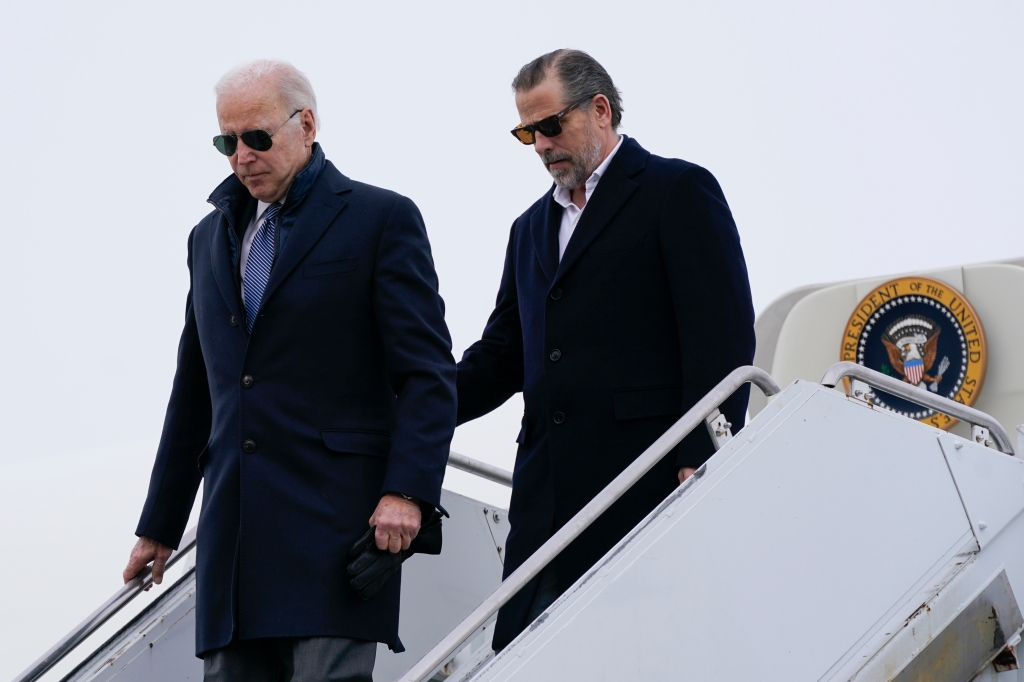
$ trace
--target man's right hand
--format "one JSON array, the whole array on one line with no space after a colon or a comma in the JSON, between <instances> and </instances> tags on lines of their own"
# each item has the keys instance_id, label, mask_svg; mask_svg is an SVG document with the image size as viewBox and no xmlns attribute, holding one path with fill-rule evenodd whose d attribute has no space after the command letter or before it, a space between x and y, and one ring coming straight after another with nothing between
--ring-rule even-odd
<instances>
[{"instance_id":1,"label":"man's right hand","mask_svg":"<svg viewBox=\"0 0 1024 682\"><path fill-rule=\"evenodd\" d=\"M153 562L152 576L154 584L161 584L164 575L165 565L173 550L157 541L147 537L140 537L132 550L128 564L123 573L123 579L126 584L151 562Z\"/></svg>"}]
</instances>

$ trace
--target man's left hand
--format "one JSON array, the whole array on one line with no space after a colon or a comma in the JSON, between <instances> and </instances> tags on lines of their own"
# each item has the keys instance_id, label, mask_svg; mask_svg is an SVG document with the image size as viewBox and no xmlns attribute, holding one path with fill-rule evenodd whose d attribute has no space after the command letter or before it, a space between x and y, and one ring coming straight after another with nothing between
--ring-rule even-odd
<instances>
[{"instance_id":1,"label":"man's left hand","mask_svg":"<svg viewBox=\"0 0 1024 682\"><path fill-rule=\"evenodd\" d=\"M681 467L678 472L678 478L680 483L684 482L696 472L696 468L686 467Z\"/></svg>"},{"instance_id":2,"label":"man's left hand","mask_svg":"<svg viewBox=\"0 0 1024 682\"><path fill-rule=\"evenodd\" d=\"M376 526L375 541L377 548L395 553L409 548L411 542L418 534L421 523L421 513L419 505L396 494L388 493L383 496L369 522L370 526Z\"/></svg>"}]
</instances>

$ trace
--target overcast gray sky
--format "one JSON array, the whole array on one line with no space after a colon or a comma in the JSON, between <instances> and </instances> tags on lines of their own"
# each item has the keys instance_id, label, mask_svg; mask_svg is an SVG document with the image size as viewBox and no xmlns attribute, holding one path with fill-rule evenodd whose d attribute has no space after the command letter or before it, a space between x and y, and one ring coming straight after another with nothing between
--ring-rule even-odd
<instances>
[{"instance_id":1,"label":"overcast gray sky","mask_svg":"<svg viewBox=\"0 0 1024 682\"><path fill-rule=\"evenodd\" d=\"M482 3L315 3L293 2L7 3L2 10L0 113L0 186L6 187L0 255L3 390L0 400L0 546L4 546L6 585L25 585L20 595L0 595L0 677L16 673L117 587L117 575L128 550L170 387L187 286L186 237L209 208L204 200L230 169L209 142L217 130L211 85L231 66L254 57L286 58L309 75L318 93L325 153L346 175L407 194L419 204L428 225L457 358L479 335L494 300L510 225L551 183L532 150L517 144L507 132L518 120L508 83L522 63L559 46L586 49L605 65L624 94L623 131L658 155L684 158L708 168L719 178L739 225L758 311L789 289L811 283L1021 256L1024 203L1024 10L1020 3L886 2ZM521 402L512 401L494 415L458 430L455 449L511 469ZM33 589L46 585L47 599L37 601Z\"/></svg>"}]
</instances>

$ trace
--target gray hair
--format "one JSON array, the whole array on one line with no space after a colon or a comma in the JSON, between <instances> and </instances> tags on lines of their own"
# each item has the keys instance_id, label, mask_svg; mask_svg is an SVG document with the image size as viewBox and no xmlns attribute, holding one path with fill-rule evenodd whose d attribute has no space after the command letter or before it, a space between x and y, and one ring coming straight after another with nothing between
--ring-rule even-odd
<instances>
[{"instance_id":1,"label":"gray hair","mask_svg":"<svg viewBox=\"0 0 1024 682\"><path fill-rule=\"evenodd\" d=\"M613 130L620 126L623 110L620 92L615 86L609 74L596 60L584 51L568 49L559 49L543 55L523 66L513 80L512 87L515 92L527 92L540 84L553 71L562 84L567 105L591 95L602 94L608 99L611 109Z\"/></svg>"},{"instance_id":2,"label":"gray hair","mask_svg":"<svg viewBox=\"0 0 1024 682\"><path fill-rule=\"evenodd\" d=\"M288 62L277 60L259 59L237 66L221 77L213 89L218 97L269 78L275 79L278 90L287 108L291 110L312 109L318 130L320 121L317 111L317 101L311 82L304 74Z\"/></svg>"}]
</instances>

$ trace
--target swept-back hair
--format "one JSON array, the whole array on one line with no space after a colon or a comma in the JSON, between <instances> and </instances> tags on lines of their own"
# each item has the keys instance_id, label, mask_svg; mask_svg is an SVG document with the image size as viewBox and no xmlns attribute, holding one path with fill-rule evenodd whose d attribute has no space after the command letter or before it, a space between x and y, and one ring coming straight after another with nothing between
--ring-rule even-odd
<instances>
[{"instance_id":1,"label":"swept-back hair","mask_svg":"<svg viewBox=\"0 0 1024 682\"><path fill-rule=\"evenodd\" d=\"M221 77L214 88L217 97L236 90L256 83L268 78L273 78L287 108L293 110L309 108L313 112L318 129L320 122L318 114L316 97L311 83L307 77L290 63L279 60L259 59L236 66Z\"/></svg>"},{"instance_id":2,"label":"swept-back hair","mask_svg":"<svg viewBox=\"0 0 1024 682\"><path fill-rule=\"evenodd\" d=\"M608 99L611 108L613 129L617 129L621 122L623 108L620 91L616 88L609 74L594 58L584 51L569 49L559 49L543 55L523 66L513 80L512 87L515 92L527 92L540 84L550 73L554 73L559 79L563 86L566 105L591 95L602 94Z\"/></svg>"}]
</instances>

